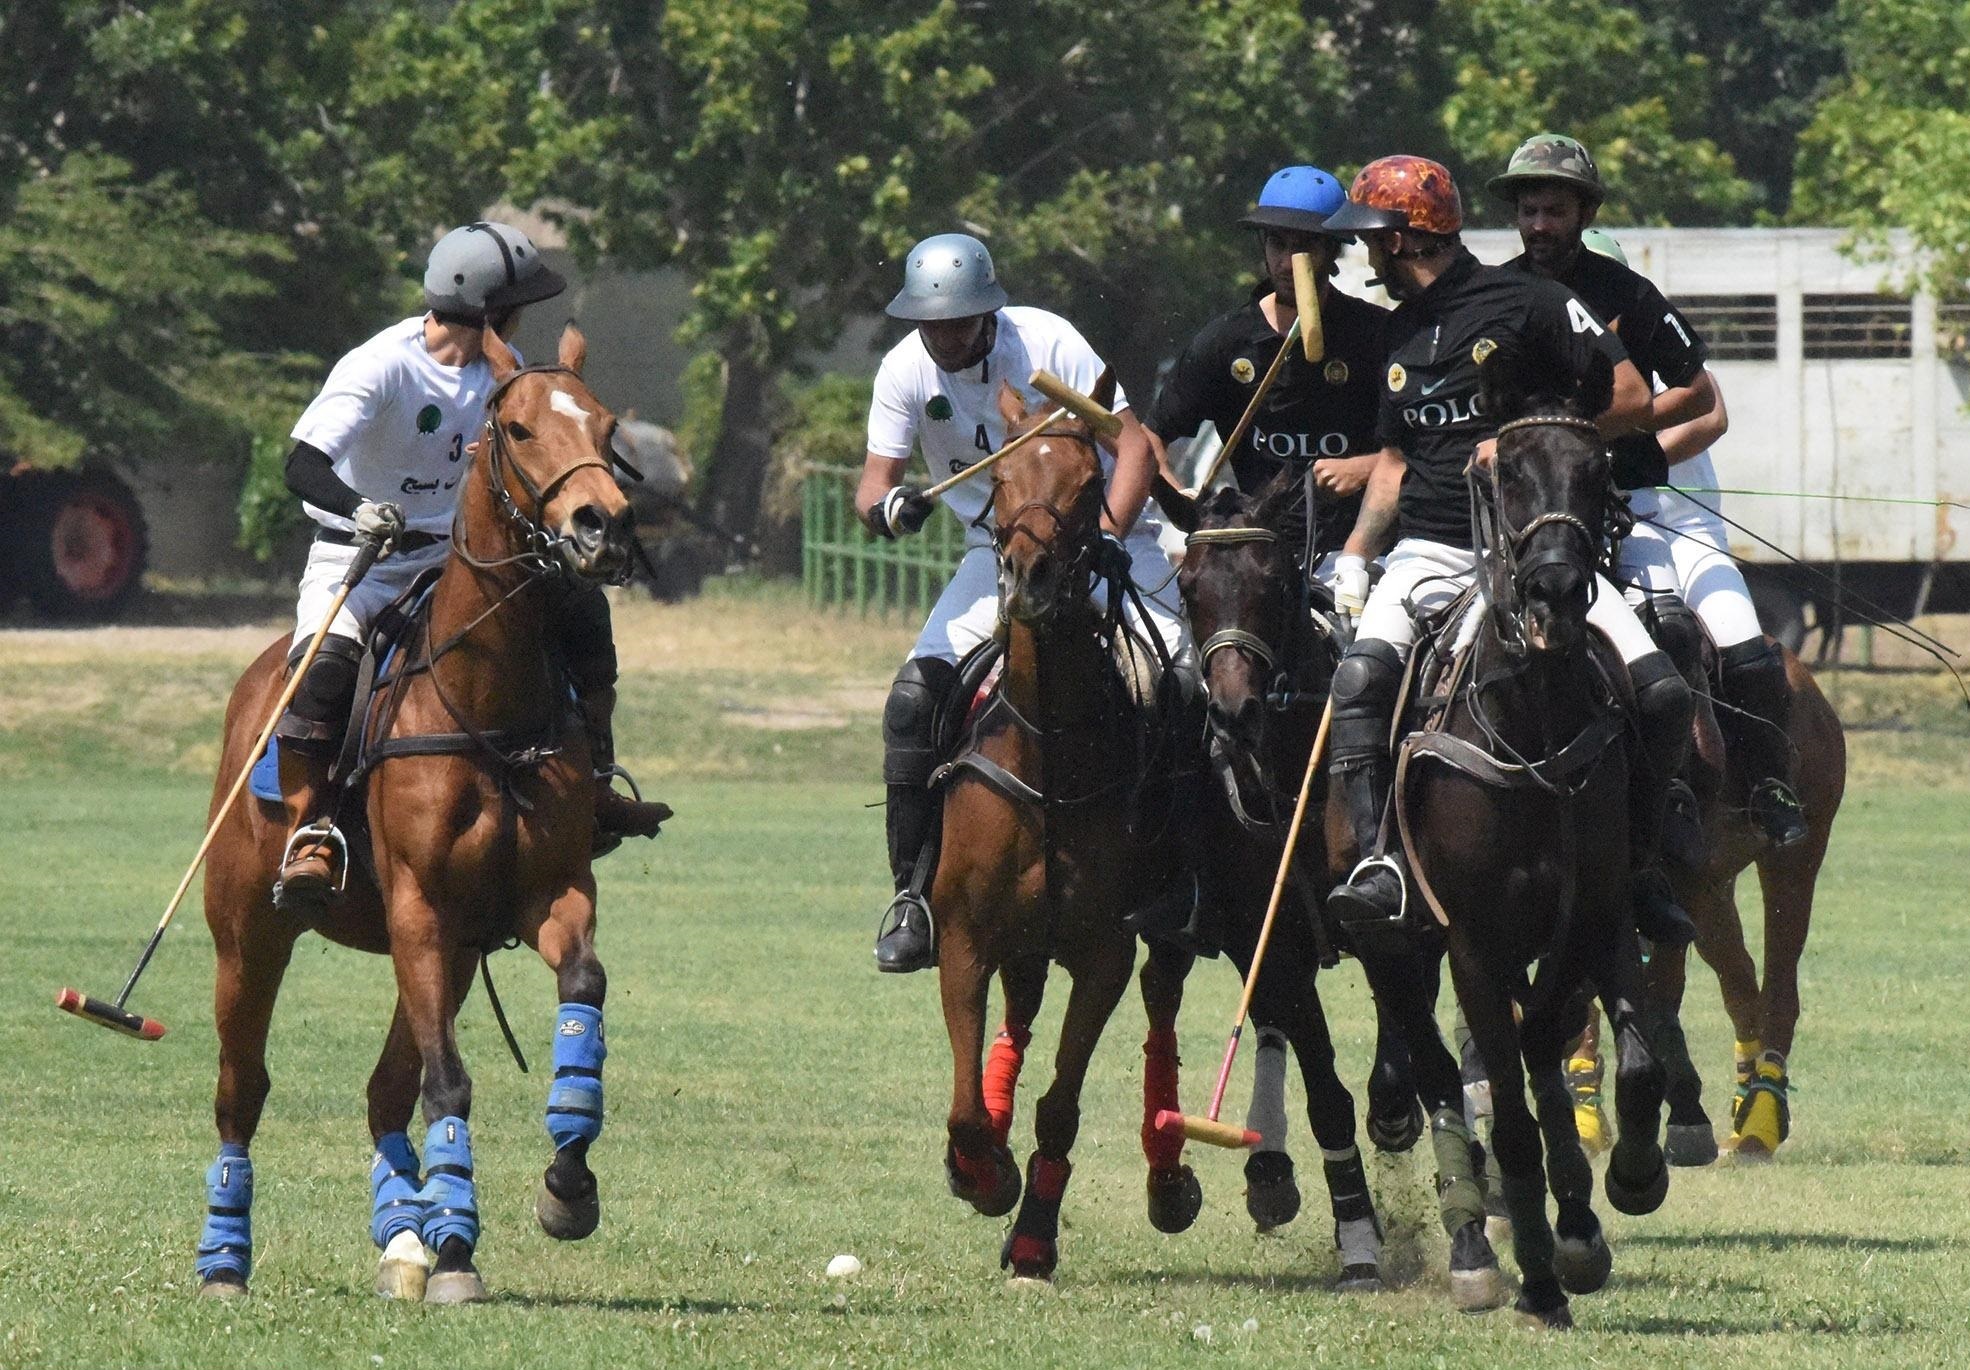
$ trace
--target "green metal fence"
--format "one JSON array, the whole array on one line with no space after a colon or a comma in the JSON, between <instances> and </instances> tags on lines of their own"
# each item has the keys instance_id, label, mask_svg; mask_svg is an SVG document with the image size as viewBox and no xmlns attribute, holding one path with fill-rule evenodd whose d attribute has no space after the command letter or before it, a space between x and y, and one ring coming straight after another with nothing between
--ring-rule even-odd
<instances>
[{"instance_id":1,"label":"green metal fence","mask_svg":"<svg viewBox=\"0 0 1970 1370\"><path fill-rule=\"evenodd\" d=\"M802 532L803 583L810 601L818 606L852 607L864 614L902 610L919 614L927 611L954 571L964 552L965 527L941 502L919 534L892 542L874 538L862 527L853 510L853 494L861 471L857 466L817 465L810 467L804 480Z\"/></svg>"}]
</instances>

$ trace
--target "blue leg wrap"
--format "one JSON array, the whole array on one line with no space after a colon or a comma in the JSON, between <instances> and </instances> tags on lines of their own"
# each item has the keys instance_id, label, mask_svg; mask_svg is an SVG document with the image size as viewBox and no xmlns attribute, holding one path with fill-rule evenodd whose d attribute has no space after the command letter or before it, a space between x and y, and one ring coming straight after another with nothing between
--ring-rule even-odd
<instances>
[{"instance_id":1,"label":"blue leg wrap","mask_svg":"<svg viewBox=\"0 0 1970 1370\"><path fill-rule=\"evenodd\" d=\"M208 1210L197 1252L195 1268L200 1280L209 1280L219 1272L230 1270L244 1280L251 1270L251 1228L250 1211L253 1194L253 1169L244 1146L225 1144L206 1174Z\"/></svg>"},{"instance_id":2,"label":"blue leg wrap","mask_svg":"<svg viewBox=\"0 0 1970 1370\"><path fill-rule=\"evenodd\" d=\"M419 1232L424 1209L418 1195L420 1176L418 1159L405 1133L393 1132L379 1138L370 1170L370 1181L373 1193L372 1236L378 1248L384 1248L400 1231Z\"/></svg>"},{"instance_id":3,"label":"blue leg wrap","mask_svg":"<svg viewBox=\"0 0 1970 1370\"><path fill-rule=\"evenodd\" d=\"M592 1142L599 1136L603 1121L602 1066L607 1053L603 1037L601 1010L587 1005L566 1002L558 1008L553 1051L555 1074L548 1101L545 1123L557 1150L576 1140Z\"/></svg>"},{"instance_id":4,"label":"blue leg wrap","mask_svg":"<svg viewBox=\"0 0 1970 1370\"><path fill-rule=\"evenodd\" d=\"M461 1237L468 1246L476 1246L479 1230L468 1123L458 1117L446 1117L433 1124L428 1131L424 1155L427 1167L425 1183L415 1197L421 1208L421 1236L428 1248L438 1249L446 1238Z\"/></svg>"}]
</instances>

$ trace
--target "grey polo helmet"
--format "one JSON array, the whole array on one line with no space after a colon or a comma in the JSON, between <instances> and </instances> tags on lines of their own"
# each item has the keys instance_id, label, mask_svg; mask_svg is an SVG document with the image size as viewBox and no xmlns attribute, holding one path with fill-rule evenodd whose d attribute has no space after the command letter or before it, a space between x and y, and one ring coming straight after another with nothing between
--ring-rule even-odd
<instances>
[{"instance_id":1,"label":"grey polo helmet","mask_svg":"<svg viewBox=\"0 0 1970 1370\"><path fill-rule=\"evenodd\" d=\"M916 322L958 319L993 313L1007 304L1009 299L999 284L989 251L982 242L968 234L939 234L916 243L906 257L903 287L885 309L891 317Z\"/></svg>"},{"instance_id":2,"label":"grey polo helmet","mask_svg":"<svg viewBox=\"0 0 1970 1370\"><path fill-rule=\"evenodd\" d=\"M506 224L482 221L453 229L433 247L424 278L425 304L434 311L482 321L489 315L557 296L566 286L564 278L547 266L536 247L524 233Z\"/></svg>"}]
</instances>

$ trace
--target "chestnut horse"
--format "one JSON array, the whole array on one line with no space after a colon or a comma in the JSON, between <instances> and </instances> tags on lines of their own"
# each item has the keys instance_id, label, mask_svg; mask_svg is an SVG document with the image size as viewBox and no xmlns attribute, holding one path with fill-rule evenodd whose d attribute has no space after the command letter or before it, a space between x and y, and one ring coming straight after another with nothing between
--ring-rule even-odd
<instances>
[{"instance_id":1,"label":"chestnut horse","mask_svg":"<svg viewBox=\"0 0 1970 1370\"><path fill-rule=\"evenodd\" d=\"M951 1192L990 1217L1020 1208L1000 1259L1021 1280L1049 1280L1056 1266L1058 1220L1080 1118L1079 1096L1094 1049L1130 978L1136 941L1122 917L1148 902L1169 875L1168 854L1132 830L1132 799L1141 779L1143 711L1113 662L1115 624L1090 597L1104 497L1103 471L1092 435L1076 421L1052 425L993 469L993 535L999 559L1005 654L998 686L974 720L962 756L945 768L944 837L930 900L939 913L939 976L955 1071L945 1167ZM1149 1198L1152 1221L1167 1231L1189 1225L1202 1201L1196 1181L1149 1125L1156 1107L1176 1107L1175 1004L1153 1004L1145 1077L1145 1150L1151 1157ZM1015 1087L1052 961L1072 976L1052 1084L1036 1105L1036 1142L1024 1186L1008 1145ZM1043 417L1005 384L999 398L1008 440L1032 429ZM1006 1015L987 1064L982 1058L988 986L996 971L1006 992ZM1105 377L1094 398L1110 403L1113 379Z\"/></svg>"},{"instance_id":2,"label":"chestnut horse","mask_svg":"<svg viewBox=\"0 0 1970 1370\"><path fill-rule=\"evenodd\" d=\"M454 1020L484 954L517 935L555 971L560 999L547 1127L558 1148L537 1196L536 1213L549 1235L574 1240L594 1230L600 1206L585 1154L600 1125L604 973L594 947L596 886L590 868L594 790L585 731L572 717L566 683L549 659L551 587L564 577L611 580L628 565L629 507L609 468L614 417L580 378L587 344L571 324L561 339L558 366L523 367L492 329L481 340L497 386L459 498L450 552L423 619L399 654L388 716L377 723L366 790L346 796L366 816L367 856L352 856L346 886L311 929L340 944L392 957L399 996L368 1090L368 1121L374 1143L372 1236L383 1251L377 1292L446 1303L486 1297L472 1258L479 1231L468 1126L472 1085L459 1055ZM232 809L207 862L203 900L217 955L215 1011L221 1051L215 1109L221 1151L208 1176L211 1206L197 1263L205 1293L244 1293L251 1262L252 1142L269 1088L265 1046L278 990L302 925L276 911L271 894L287 830L281 805L255 800ZM239 679L228 706L219 787L245 763L247 749L281 689L289 645L285 637L269 646ZM420 1095L428 1128L422 1170L406 1132ZM437 1252L427 1279L426 1246Z\"/></svg>"},{"instance_id":3,"label":"chestnut horse","mask_svg":"<svg viewBox=\"0 0 1970 1370\"><path fill-rule=\"evenodd\" d=\"M1572 1325L1566 1293L1592 1292L1606 1282L1612 1259L1591 1204L1592 1174L1579 1141L1562 1062L1593 986L1614 1025L1618 1052L1616 1105L1621 1127L1606 1176L1607 1198L1624 1213L1651 1213L1666 1197L1669 1174L1658 1139L1665 1078L1643 1032L1641 952L1629 908L1628 773L1618 704L1625 672L1586 622L1606 504L1608 459L1591 417L1605 409L1613 381L1604 361L1567 395L1538 394L1516 347L1502 347L1485 364L1484 412L1501 422L1493 464L1473 479L1484 603L1474 638L1447 688L1439 727L1402 742L1393 806L1411 869L1411 900L1425 900L1444 927L1455 989L1492 1089L1494 1149L1522 1282L1517 1308L1553 1328ZM1545 1205L1548 1180L1558 1208L1557 1239Z\"/></svg>"}]
</instances>

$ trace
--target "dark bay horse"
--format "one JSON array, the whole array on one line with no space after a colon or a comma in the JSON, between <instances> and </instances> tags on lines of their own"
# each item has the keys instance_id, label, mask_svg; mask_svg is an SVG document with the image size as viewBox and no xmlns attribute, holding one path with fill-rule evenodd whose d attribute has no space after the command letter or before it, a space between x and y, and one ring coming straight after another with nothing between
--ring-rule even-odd
<instances>
[{"instance_id":1,"label":"dark bay horse","mask_svg":"<svg viewBox=\"0 0 1970 1370\"><path fill-rule=\"evenodd\" d=\"M1227 949L1243 971L1249 960L1284 845L1296 780L1304 773L1338 650L1301 596L1302 573L1295 548L1299 482L1287 472L1254 497L1223 489L1198 508L1179 581L1200 650L1209 699L1210 747L1218 782L1203 821L1228 915ZM1354 1147L1352 1100L1333 1072L1332 1049L1313 979L1342 949L1358 954L1378 1008L1378 1062L1369 1083L1369 1135L1382 1150L1406 1150L1422 1131L1417 1079L1430 1114L1463 1108L1459 1072L1433 1017L1440 951L1411 955L1338 946L1321 907L1332 877L1322 832L1303 833L1285 919L1275 931L1255 996L1256 1020L1284 1031L1300 1061L1312 1127L1327 1159L1337 1222L1344 1221L1341 1192L1353 1190L1357 1174L1338 1174L1335 1158ZM1288 1191L1285 1213L1298 1203L1288 1156L1263 1148L1247 1162L1248 1206L1263 1226L1275 1192Z\"/></svg>"},{"instance_id":2,"label":"dark bay horse","mask_svg":"<svg viewBox=\"0 0 1970 1370\"><path fill-rule=\"evenodd\" d=\"M352 857L346 888L311 929L276 911L271 893L285 838L284 810L263 800L234 807L205 867L204 905L217 952L215 1011L221 1051L215 1110L222 1151L208 1175L210 1208L197 1265L206 1293L244 1293L251 1264L252 1142L269 1088L265 1046L278 991L296 940L306 931L392 959L399 996L381 1055L368 1083L368 1121L374 1143L372 1236L383 1251L377 1292L442 1304L486 1297L472 1258L479 1232L469 1130L472 1086L459 1055L453 1020L486 951L517 935L554 970L560 997L547 1125L557 1149L536 1199L536 1214L550 1236L586 1237L600 1217L586 1151L601 1127L604 973L594 947L596 886L590 868L595 793L586 737L548 652L552 586L565 578L613 579L629 557L628 505L609 468L614 417L580 379L587 345L571 324L560 343L559 365L523 368L493 330L482 337L495 382L485 429L462 485L450 552L422 623L401 651L387 718L374 725L376 759L360 801L368 832L367 859ZM273 642L239 679L228 706L220 777L234 775L281 686L289 643ZM427 1127L422 1166L406 1132L420 1095Z\"/></svg>"},{"instance_id":3,"label":"dark bay horse","mask_svg":"<svg viewBox=\"0 0 1970 1370\"><path fill-rule=\"evenodd\" d=\"M1553 1328L1571 1326L1566 1292L1591 1292L1605 1283L1612 1260L1591 1205L1592 1175L1577 1135L1562 1062L1593 986L1615 1027L1619 1132L1605 1180L1608 1199L1624 1213L1652 1212L1666 1197L1669 1172L1657 1139L1665 1080L1642 1029L1643 973L1629 905L1628 768L1618 703L1626 678L1613 652L1586 625L1606 502L1608 461L1592 418L1610 399L1612 370L1603 363L1567 395L1542 394L1515 347L1506 346L1485 363L1484 413L1501 420L1494 462L1473 476L1485 607L1448 688L1438 725L1403 742L1393 805L1412 873L1411 899L1424 899L1445 929L1453 982L1492 1090L1495 1153L1522 1281L1518 1310ZM1559 1218L1549 1225L1545 1200L1549 1179Z\"/></svg>"},{"instance_id":4,"label":"dark bay horse","mask_svg":"<svg viewBox=\"0 0 1970 1370\"><path fill-rule=\"evenodd\" d=\"M939 988L955 1066L945 1170L952 1193L991 1217L1020 1207L1001 1257L1017 1279L1049 1280L1056 1266L1059 1214L1080 1119L1079 1095L1097 1040L1130 981L1136 943L1122 916L1150 901L1171 874L1166 858L1133 830L1131 812L1143 737L1141 708L1113 663L1113 622L1090 596L1105 484L1093 437L1078 421L1056 424L993 468L993 509L1006 649L999 684L972 724L965 752L945 770L944 838L930 901L939 911ZM1146 1124L1175 1087L1174 1005L1165 1020L1153 1004L1145 1072L1145 1150L1150 1158L1149 1197L1152 1222L1168 1231L1189 1225L1201 1201L1197 1181ZM1009 1147L1014 1091L1052 961L1072 976L1052 1084L1036 1104L1036 1142L1023 1185ZM1008 440L1035 427L1046 411L1028 409L1008 384L999 395ZM1006 992L1005 1021L986 1061L983 1041L989 981L996 971ZM1113 382L1106 379L1094 398L1108 404Z\"/></svg>"}]
</instances>

